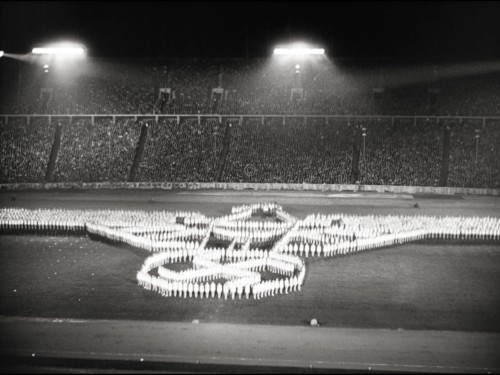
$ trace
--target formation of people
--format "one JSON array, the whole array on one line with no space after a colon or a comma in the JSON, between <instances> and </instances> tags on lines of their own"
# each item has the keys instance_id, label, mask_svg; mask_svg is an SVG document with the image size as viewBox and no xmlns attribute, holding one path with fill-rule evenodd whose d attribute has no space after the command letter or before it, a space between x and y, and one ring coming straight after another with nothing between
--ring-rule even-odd
<instances>
[{"instance_id":1,"label":"formation of people","mask_svg":"<svg viewBox=\"0 0 500 375\"><path fill-rule=\"evenodd\" d=\"M229 215L212 219L198 212L186 212L107 210L85 210L0 208L0 231L43 231L85 232L91 235L127 244L144 249L151 253L145 260L137 275L138 285L168 297L219 298L252 298L257 299L300 290L304 280L306 267L303 257L335 256L425 239L484 240L500 240L500 217L437 216L415 215L348 215L343 213L310 215L301 220L284 211L281 206L273 203L260 203L234 207ZM258 235L249 235L261 232L273 233L272 246L264 248L258 246L261 242ZM192 262L192 268L179 271L172 270L168 265L179 262ZM269 272L277 276L271 280L263 280L261 272ZM258 214L275 221L253 221ZM219 242L218 246L208 245L211 241Z\"/></svg>"},{"instance_id":2,"label":"formation of people","mask_svg":"<svg viewBox=\"0 0 500 375\"><path fill-rule=\"evenodd\" d=\"M1 228L21 229L60 230L70 230L73 228L83 229L86 225L95 223L104 226L123 229L128 228L133 228L138 231L147 230L151 231L159 227L168 227L176 223L176 218L175 213L163 211L121 210L93 210L87 209L83 210L79 209L39 209L9 208L2 208L0 211L0 224ZM196 213L192 213L192 215L201 215Z\"/></svg>"}]
</instances>

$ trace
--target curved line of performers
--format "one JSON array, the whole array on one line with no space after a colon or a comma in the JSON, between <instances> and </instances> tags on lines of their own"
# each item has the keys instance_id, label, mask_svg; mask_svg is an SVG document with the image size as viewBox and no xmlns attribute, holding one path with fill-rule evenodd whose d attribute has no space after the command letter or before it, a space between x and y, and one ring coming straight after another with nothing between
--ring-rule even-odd
<instances>
[{"instance_id":1,"label":"curved line of performers","mask_svg":"<svg viewBox=\"0 0 500 375\"><path fill-rule=\"evenodd\" d=\"M159 277L149 274L144 268L137 273L137 277L138 283L146 289L154 291L168 297L172 296L183 297L204 297L220 298L224 297L226 300L230 295L234 300L237 295L240 299L245 295L247 299L251 295L256 299L301 290L305 275L305 267L302 263L302 267L291 275L289 270L280 269L281 265L277 262L271 262L263 266L268 270L277 273L288 273L288 277L265 281L262 281L260 274L248 271L243 269L239 270L235 268L231 263L232 273L225 264L211 269L205 268L189 271L191 278L184 280L178 280L172 279L170 273L166 274L159 269ZM230 279L223 284L212 281L221 278ZM194 272L199 272L195 276Z\"/></svg>"},{"instance_id":2,"label":"curved line of performers","mask_svg":"<svg viewBox=\"0 0 500 375\"><path fill-rule=\"evenodd\" d=\"M140 271L137 275L138 283L146 289L157 292L167 297L192 297L196 298L211 297L226 298L230 297L234 299L238 296L240 300L244 296L248 299L251 295L255 299L259 299L272 296L301 290L303 279L300 275L289 278L284 278L258 282L252 284L249 280L242 283L229 281L223 284L213 282L181 282L173 281L154 276Z\"/></svg>"}]
</instances>

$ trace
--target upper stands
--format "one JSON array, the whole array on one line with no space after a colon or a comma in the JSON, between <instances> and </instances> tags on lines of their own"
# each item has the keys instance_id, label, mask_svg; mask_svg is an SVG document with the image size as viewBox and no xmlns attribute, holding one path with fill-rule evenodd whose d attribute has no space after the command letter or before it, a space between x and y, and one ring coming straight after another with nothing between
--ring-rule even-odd
<instances>
[{"instance_id":1,"label":"upper stands","mask_svg":"<svg viewBox=\"0 0 500 375\"><path fill-rule=\"evenodd\" d=\"M411 71L395 73L389 68L370 68L369 63L353 62L337 68L327 61L302 65L300 83L294 74L294 63L282 63L265 60L185 60L117 62L112 60L95 60L81 67L75 72L58 75L56 68L44 77L39 65L13 65L2 69L2 79L7 88L0 93L0 112L6 114L32 114L36 113L67 114L135 114L158 113L207 114L216 112L223 114L322 114L355 115L500 116L500 82L498 73L491 73L480 76L442 76L438 81L431 66L413 77ZM162 105L158 94L160 86L171 88L173 93L170 101ZM304 99L298 102L291 101L291 88L299 86L305 90ZM211 90L220 85L226 92L215 106ZM51 100L45 101L40 92L41 87L51 87L55 89ZM384 89L383 95L376 96L373 92L374 87ZM428 89L439 89L438 95L432 95ZM21 80L17 83L19 68L23 72Z\"/></svg>"}]
</instances>

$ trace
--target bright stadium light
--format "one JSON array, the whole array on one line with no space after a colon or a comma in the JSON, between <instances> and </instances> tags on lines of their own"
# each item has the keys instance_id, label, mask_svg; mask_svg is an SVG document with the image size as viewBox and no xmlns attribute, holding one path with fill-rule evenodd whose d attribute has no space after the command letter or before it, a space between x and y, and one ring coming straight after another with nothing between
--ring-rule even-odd
<instances>
[{"instance_id":1,"label":"bright stadium light","mask_svg":"<svg viewBox=\"0 0 500 375\"><path fill-rule=\"evenodd\" d=\"M290 55L294 56L315 55L324 55L326 51L322 48L275 48L274 50L274 54L277 55Z\"/></svg>"},{"instance_id":2,"label":"bright stadium light","mask_svg":"<svg viewBox=\"0 0 500 375\"><path fill-rule=\"evenodd\" d=\"M59 46L57 47L41 47L33 48L32 53L39 55L47 55L68 56L84 56L85 51L82 47L72 46Z\"/></svg>"},{"instance_id":3,"label":"bright stadium light","mask_svg":"<svg viewBox=\"0 0 500 375\"><path fill-rule=\"evenodd\" d=\"M4 55L4 51L0 51L0 58Z\"/></svg>"},{"instance_id":4,"label":"bright stadium light","mask_svg":"<svg viewBox=\"0 0 500 375\"><path fill-rule=\"evenodd\" d=\"M48 69L49 67L48 63L47 65L46 63L44 66L44 69Z\"/></svg>"}]
</instances>

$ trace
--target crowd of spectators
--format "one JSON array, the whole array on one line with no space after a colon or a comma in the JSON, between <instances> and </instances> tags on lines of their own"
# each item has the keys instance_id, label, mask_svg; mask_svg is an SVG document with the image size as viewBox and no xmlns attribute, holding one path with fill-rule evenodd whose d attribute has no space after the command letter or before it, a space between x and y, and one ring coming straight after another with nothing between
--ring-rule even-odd
<instances>
[{"instance_id":1,"label":"crowd of spectators","mask_svg":"<svg viewBox=\"0 0 500 375\"><path fill-rule=\"evenodd\" d=\"M498 160L498 146L500 142L500 123L490 119L483 124L482 120L469 121L424 119L395 119L393 124L390 119L337 119L289 117L283 121L281 117L253 118L245 118L243 123L234 120L220 123L218 118L198 118L160 119L159 124L152 120L117 119L116 125L111 118L96 118L93 125L90 119L54 117L51 126L47 118L32 118L29 125L26 118L10 118L7 123L0 119L0 181L4 183L44 182L47 175L51 150L55 144L57 126L61 127L61 141L50 182L124 182L128 180L139 144L142 125L147 124L143 155L137 170L136 181L214 182L220 179L225 182L342 184L353 183L355 155L359 152L357 183L380 185L441 186L444 158L449 152L449 169L447 186L463 187L500 188L500 164ZM445 128L449 129L450 139L449 146L444 146ZM230 131L226 134L226 127L230 125Z\"/></svg>"},{"instance_id":2,"label":"crowd of spectators","mask_svg":"<svg viewBox=\"0 0 500 375\"><path fill-rule=\"evenodd\" d=\"M107 181L112 182L127 181L133 161L140 133L140 126L130 119L118 120L115 125L111 119L97 119L93 125L89 119L77 119L64 127L54 175L54 182L100 182Z\"/></svg>"},{"instance_id":3,"label":"crowd of spectators","mask_svg":"<svg viewBox=\"0 0 500 375\"><path fill-rule=\"evenodd\" d=\"M43 118L33 119L29 125L25 118L9 118L7 124L4 119L0 119L0 182L5 183L27 183L43 181L46 171L54 136L55 130L54 126L49 125L48 120Z\"/></svg>"},{"instance_id":4,"label":"crowd of spectators","mask_svg":"<svg viewBox=\"0 0 500 375\"><path fill-rule=\"evenodd\" d=\"M230 182L306 183L349 183L352 160L352 147L354 128L346 121L332 120L328 125L324 119L309 119L306 125L304 118L288 118L284 124L282 118L271 118L266 120L264 124L257 120L248 120L242 124L236 124L232 129L232 136L228 158L223 175L223 181Z\"/></svg>"},{"instance_id":5,"label":"crowd of spectators","mask_svg":"<svg viewBox=\"0 0 500 375\"><path fill-rule=\"evenodd\" d=\"M295 114L382 115L500 116L500 87L497 74L493 73L483 77L448 77L436 81L431 73L413 77L415 82L392 74L390 69L369 71L353 67L337 68L327 61L304 64L300 69L300 78L295 72L294 64L267 60L173 60L165 62L143 61L120 62L112 61L93 61L82 73L70 79L66 76L58 77L55 71L42 80L39 74L25 72L18 85L5 85L19 90L18 96L11 92L4 92L1 96L0 111L4 113L95 114L166 113L209 114L215 112L225 114ZM303 88L302 100L291 100L291 88ZM172 89L165 103L160 103L160 87ZM220 86L225 91L215 105L212 90ZM41 87L54 88L49 101L41 93ZM437 89L435 95L430 92L430 88ZM6 77L12 81L18 77Z\"/></svg>"},{"instance_id":6,"label":"crowd of spectators","mask_svg":"<svg viewBox=\"0 0 500 375\"><path fill-rule=\"evenodd\" d=\"M500 121L487 121L483 126L482 121L464 121L461 123L457 121L451 126L450 153L450 161L448 181L448 186L463 187L494 188L500 187L500 159L499 155L500 139Z\"/></svg>"},{"instance_id":7,"label":"crowd of spectators","mask_svg":"<svg viewBox=\"0 0 500 375\"><path fill-rule=\"evenodd\" d=\"M144 152L136 174L136 181L154 181L211 182L220 178L226 182L337 183L351 183L354 175L361 184L380 184L437 186L442 182L443 153L450 152L448 186L479 187L500 187L500 166L497 155L500 141L500 123L490 120L438 121L431 116L500 116L500 86L497 73L480 76L444 77L429 81L430 74L406 78L401 69L395 74L370 72L362 67L336 67L326 61L301 66L300 78L293 64L268 60L174 60L162 63L153 61L91 61L81 73L71 77L54 75L36 79L37 73L26 66L18 84L7 82L1 94L0 111L7 114L202 114L287 114L300 116L284 118L245 118L243 122L234 121L226 139L226 123L214 118L192 118L147 120L148 132L144 145ZM126 119L96 118L94 125L90 119L74 117L72 121L62 119L62 139L52 178L54 182L127 181L138 145L143 122ZM29 125L26 119L11 118L1 121L0 182L43 182L45 177L58 120L33 117ZM430 119L394 119L332 119L299 117L308 114L368 115L430 115ZM447 125L451 132L449 149L444 150L444 134ZM292 99L292 88L303 87L302 98ZM162 87L172 88L162 103L159 91ZM223 92L219 97L211 90L222 86ZM354 166L359 151L358 174ZM366 137L360 137L358 132L362 127ZM412 83L415 77L421 80L421 84Z\"/></svg>"},{"instance_id":8,"label":"crowd of spectators","mask_svg":"<svg viewBox=\"0 0 500 375\"><path fill-rule=\"evenodd\" d=\"M440 125L434 120L420 120L416 123L411 119L397 119L393 125L390 120L381 119L370 121L364 121L361 125L365 135L361 140L359 170L359 182L363 184L384 185L429 186L438 186L440 181L443 137L443 131Z\"/></svg>"},{"instance_id":9,"label":"crowd of spectators","mask_svg":"<svg viewBox=\"0 0 500 375\"><path fill-rule=\"evenodd\" d=\"M181 120L178 125L175 120L163 119L156 123L152 122L148 124L148 139L145 146L143 157L139 170L138 181L168 181L191 182L210 182L215 181L218 163L222 148L224 136L224 125L220 124L218 119L205 118L198 124L198 118L187 118Z\"/></svg>"}]
</instances>

